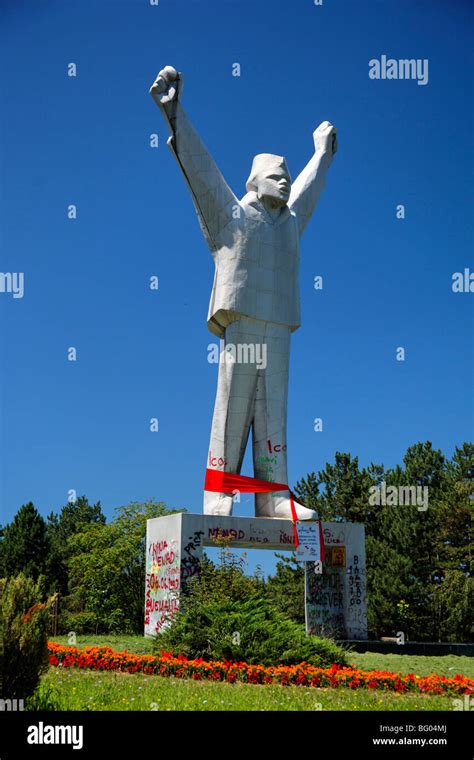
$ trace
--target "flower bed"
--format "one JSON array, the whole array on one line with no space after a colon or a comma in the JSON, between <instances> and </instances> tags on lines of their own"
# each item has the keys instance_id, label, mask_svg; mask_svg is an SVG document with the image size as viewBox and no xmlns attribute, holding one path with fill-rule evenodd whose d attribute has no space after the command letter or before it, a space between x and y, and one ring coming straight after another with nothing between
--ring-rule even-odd
<instances>
[{"instance_id":1,"label":"flower bed","mask_svg":"<svg viewBox=\"0 0 474 760\"><path fill-rule=\"evenodd\" d=\"M109 671L114 670L131 673L140 672L146 674L203 680L265 684L296 685L308 687L336 687L378 689L400 692L411 692L435 694L474 694L474 679L458 675L451 678L437 675L421 676L380 671L363 671L355 668L334 665L330 668L318 668L304 662L294 666L283 666L269 667L241 662L208 662L201 659L190 660L183 656L164 652L159 655L140 655L127 652L116 652L108 646L79 648L48 642L50 665Z\"/></svg>"}]
</instances>

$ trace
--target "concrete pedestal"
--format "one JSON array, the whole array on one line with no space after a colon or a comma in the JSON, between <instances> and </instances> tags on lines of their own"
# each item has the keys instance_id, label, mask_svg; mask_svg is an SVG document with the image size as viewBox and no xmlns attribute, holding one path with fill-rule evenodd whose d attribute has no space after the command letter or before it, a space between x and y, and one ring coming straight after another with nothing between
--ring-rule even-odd
<instances>
[{"instance_id":1,"label":"concrete pedestal","mask_svg":"<svg viewBox=\"0 0 474 760\"><path fill-rule=\"evenodd\" d=\"M180 513L147 521L146 556L145 635L153 636L169 625L180 604L180 598L187 592L189 580L198 574L204 546L219 546L219 539L225 539L226 546L241 549L265 549L275 551L294 551L292 522L288 520L264 518L230 517L199 514ZM366 611L364 525L345 523L323 523L326 558L321 567L309 562L305 563L306 628L311 633L350 639L367 638Z\"/></svg>"},{"instance_id":2,"label":"concrete pedestal","mask_svg":"<svg viewBox=\"0 0 474 760\"><path fill-rule=\"evenodd\" d=\"M341 640L353 639L360 640L367 639L366 571L365 548L365 529L363 524L327 522L323 524L325 556L321 573L315 573L314 563L305 563L305 607L306 629L309 633Z\"/></svg>"}]
</instances>

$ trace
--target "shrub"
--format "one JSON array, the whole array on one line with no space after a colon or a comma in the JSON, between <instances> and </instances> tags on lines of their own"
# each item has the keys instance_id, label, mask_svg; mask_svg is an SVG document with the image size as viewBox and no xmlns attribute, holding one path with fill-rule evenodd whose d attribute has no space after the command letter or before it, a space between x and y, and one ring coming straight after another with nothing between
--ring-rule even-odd
<instances>
[{"instance_id":1,"label":"shrub","mask_svg":"<svg viewBox=\"0 0 474 760\"><path fill-rule=\"evenodd\" d=\"M64 609L58 616L58 629L61 634L69 634L69 632L74 632L78 635L97 634L98 630L98 617L95 612L85 611L72 612ZM130 629L123 617L121 611L116 611L105 616L100 627L100 633L104 632L111 633L131 633Z\"/></svg>"},{"instance_id":2,"label":"shrub","mask_svg":"<svg viewBox=\"0 0 474 760\"><path fill-rule=\"evenodd\" d=\"M32 695L39 683L42 672L48 668L47 639L50 621L50 609L56 598L51 596L47 601L42 602L42 578L35 582L32 578L20 574L14 577L0 579L0 638L3 643L0 659L0 669L2 688L2 698L15 698L26 699Z\"/></svg>"},{"instance_id":3,"label":"shrub","mask_svg":"<svg viewBox=\"0 0 474 760\"><path fill-rule=\"evenodd\" d=\"M177 615L170 628L156 637L154 645L157 651L164 649L191 658L202 658L206 660L223 660L244 661L250 664L273 665L291 665L305 662L321 667L334 664L345 665L346 661L344 650L328 639L321 639L307 635L303 626L284 617L268 598L252 595L243 600L201 599L198 592L187 597L185 609Z\"/></svg>"}]
</instances>

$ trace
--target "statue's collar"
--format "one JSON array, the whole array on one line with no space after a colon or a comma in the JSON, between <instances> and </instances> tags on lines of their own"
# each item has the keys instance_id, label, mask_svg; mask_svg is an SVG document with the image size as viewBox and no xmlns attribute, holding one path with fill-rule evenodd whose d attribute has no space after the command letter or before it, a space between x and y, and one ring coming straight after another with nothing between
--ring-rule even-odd
<instances>
[{"instance_id":1,"label":"statue's collar","mask_svg":"<svg viewBox=\"0 0 474 760\"><path fill-rule=\"evenodd\" d=\"M241 204L251 211L252 215L255 214L264 219L271 224L276 226L287 220L290 215L290 210L287 204L278 216L274 216L268 212L263 203L260 201L256 192L252 191L246 194L241 200Z\"/></svg>"}]
</instances>

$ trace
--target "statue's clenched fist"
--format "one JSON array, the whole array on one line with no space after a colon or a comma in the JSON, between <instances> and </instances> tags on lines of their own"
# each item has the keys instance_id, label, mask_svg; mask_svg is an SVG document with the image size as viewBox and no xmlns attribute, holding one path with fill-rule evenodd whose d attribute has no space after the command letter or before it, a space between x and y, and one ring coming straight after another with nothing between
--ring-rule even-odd
<instances>
[{"instance_id":1,"label":"statue's clenched fist","mask_svg":"<svg viewBox=\"0 0 474 760\"><path fill-rule=\"evenodd\" d=\"M324 120L313 133L314 142L316 151L326 153L333 155L337 152L337 129L329 122Z\"/></svg>"},{"instance_id":2,"label":"statue's clenched fist","mask_svg":"<svg viewBox=\"0 0 474 760\"><path fill-rule=\"evenodd\" d=\"M155 101L159 105L164 105L173 101L177 100L179 91L181 86L181 76L173 66L165 66L165 68L161 70L150 89L150 93Z\"/></svg>"}]
</instances>

